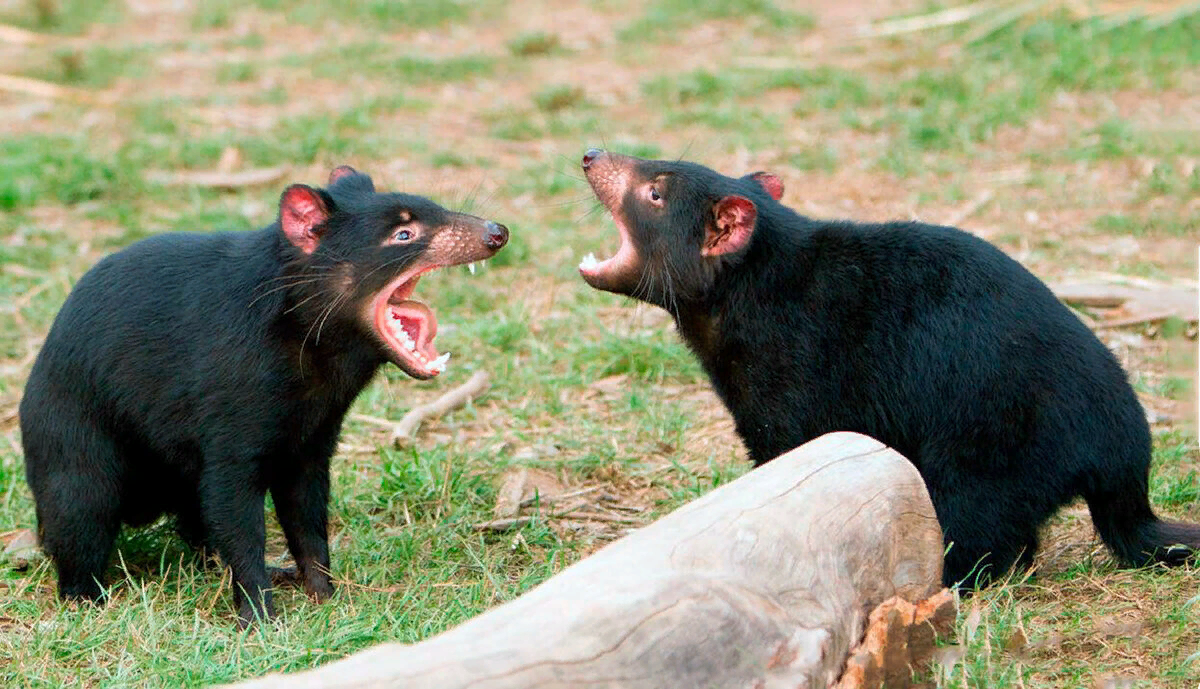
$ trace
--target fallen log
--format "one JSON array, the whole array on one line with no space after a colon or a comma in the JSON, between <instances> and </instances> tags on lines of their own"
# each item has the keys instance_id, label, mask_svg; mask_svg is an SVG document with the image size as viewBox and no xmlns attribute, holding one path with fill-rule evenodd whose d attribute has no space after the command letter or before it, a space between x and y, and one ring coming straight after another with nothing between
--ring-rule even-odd
<instances>
[{"instance_id":1,"label":"fallen log","mask_svg":"<svg viewBox=\"0 0 1200 689\"><path fill-rule=\"evenodd\" d=\"M829 687L839 681L853 648L861 646L870 613L886 600L920 603L940 590L943 539L924 485L914 467L898 453L865 436L843 432L824 435L723 486L572 565L525 594L426 641L411 645L387 642L316 669L288 675L275 674L236 685L242 689L295 688L516 688L619 687L633 689L671 687ZM907 652L874 654L899 658L907 666L920 661ZM916 622L925 618L891 612L889 619ZM915 638L908 630L881 635ZM865 686L857 676L845 686ZM895 667L878 675L895 677Z\"/></svg>"}]
</instances>

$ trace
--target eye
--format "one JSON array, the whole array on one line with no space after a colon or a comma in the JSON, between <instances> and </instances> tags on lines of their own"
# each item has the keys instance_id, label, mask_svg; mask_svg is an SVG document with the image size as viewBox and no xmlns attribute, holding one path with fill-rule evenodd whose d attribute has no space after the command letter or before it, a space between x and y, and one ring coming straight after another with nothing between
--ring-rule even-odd
<instances>
[{"instance_id":1,"label":"eye","mask_svg":"<svg viewBox=\"0 0 1200 689\"><path fill-rule=\"evenodd\" d=\"M652 201L657 202L661 200L661 197L655 185L649 188L649 196Z\"/></svg>"},{"instance_id":2,"label":"eye","mask_svg":"<svg viewBox=\"0 0 1200 689\"><path fill-rule=\"evenodd\" d=\"M393 239L396 241L405 242L411 240L413 235L411 231L404 229L396 231L393 235Z\"/></svg>"}]
</instances>

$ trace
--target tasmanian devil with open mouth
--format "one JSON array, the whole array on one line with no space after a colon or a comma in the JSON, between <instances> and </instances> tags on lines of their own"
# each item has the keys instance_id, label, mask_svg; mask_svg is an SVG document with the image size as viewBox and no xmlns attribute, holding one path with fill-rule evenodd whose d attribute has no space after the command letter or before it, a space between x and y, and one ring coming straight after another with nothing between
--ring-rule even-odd
<instances>
[{"instance_id":1,"label":"tasmanian devil with open mouth","mask_svg":"<svg viewBox=\"0 0 1200 689\"><path fill-rule=\"evenodd\" d=\"M1087 501L1096 530L1121 563L1134 566L1153 561L1176 565L1193 559L1200 545L1200 525L1160 520L1147 500L1152 438L1141 406L1115 356L1039 279L996 247L960 229L914 222L867 224L806 218L780 203L784 185L766 172L734 178L687 161L654 161L590 149L581 162L588 181L616 224L621 247L603 262L590 255L578 266L583 279L593 287L637 298L669 310L683 338L702 363L756 466L830 431L852 431L874 437L908 457L923 475L947 543L943 583L973 587L1003 574L1012 565L1029 566L1038 547L1038 528L1059 508L1080 495Z\"/></svg>"},{"instance_id":2,"label":"tasmanian devil with open mouth","mask_svg":"<svg viewBox=\"0 0 1200 689\"><path fill-rule=\"evenodd\" d=\"M194 546L215 550L231 569L241 625L272 614L271 580L298 582L316 600L332 595L327 529L329 466L347 409L383 363L391 362L416 379L430 379L444 370L449 354L436 351L436 315L413 295L421 276L438 268L490 258L508 242L506 226L445 208L419 195L377 192L370 178L345 165L334 169L324 190L296 183L282 193L277 221L260 231L207 234L170 233L147 238L101 260L79 280L61 308L32 369L19 410L27 478L35 500L41 544L57 568L59 596L69 599L101 599L106 565L121 524L144 525L164 513L176 514L179 531ZM264 560L264 500L270 490L296 570L268 572Z\"/></svg>"}]
</instances>

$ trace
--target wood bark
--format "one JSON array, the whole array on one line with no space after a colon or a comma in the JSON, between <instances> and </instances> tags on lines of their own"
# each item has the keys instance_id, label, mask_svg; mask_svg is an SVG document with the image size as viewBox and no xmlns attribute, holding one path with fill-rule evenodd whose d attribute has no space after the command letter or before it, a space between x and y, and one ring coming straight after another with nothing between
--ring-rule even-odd
<instances>
[{"instance_id":1,"label":"wood bark","mask_svg":"<svg viewBox=\"0 0 1200 689\"><path fill-rule=\"evenodd\" d=\"M842 674L852 648L861 643L870 612L891 597L917 604L941 589L942 537L926 489L914 467L902 456L871 438L843 431L822 436L713 491L564 570L523 595L419 644L384 643L310 671L265 677L236 685L242 689L295 688L583 688L743 687L759 689L833 686Z\"/></svg>"}]
</instances>

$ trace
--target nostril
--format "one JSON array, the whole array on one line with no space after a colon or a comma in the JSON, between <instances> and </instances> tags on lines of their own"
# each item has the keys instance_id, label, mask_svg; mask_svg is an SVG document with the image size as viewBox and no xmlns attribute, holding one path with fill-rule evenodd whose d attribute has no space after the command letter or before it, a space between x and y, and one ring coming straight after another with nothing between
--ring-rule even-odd
<instances>
[{"instance_id":1,"label":"nostril","mask_svg":"<svg viewBox=\"0 0 1200 689\"><path fill-rule=\"evenodd\" d=\"M586 151L582 159L582 165L586 170L595 159L598 157L604 152L593 148Z\"/></svg>"},{"instance_id":2,"label":"nostril","mask_svg":"<svg viewBox=\"0 0 1200 689\"><path fill-rule=\"evenodd\" d=\"M496 223L492 221L487 221L486 226L487 231L485 240L488 247L494 249L498 249L506 244L508 237L508 228L501 224Z\"/></svg>"}]
</instances>

